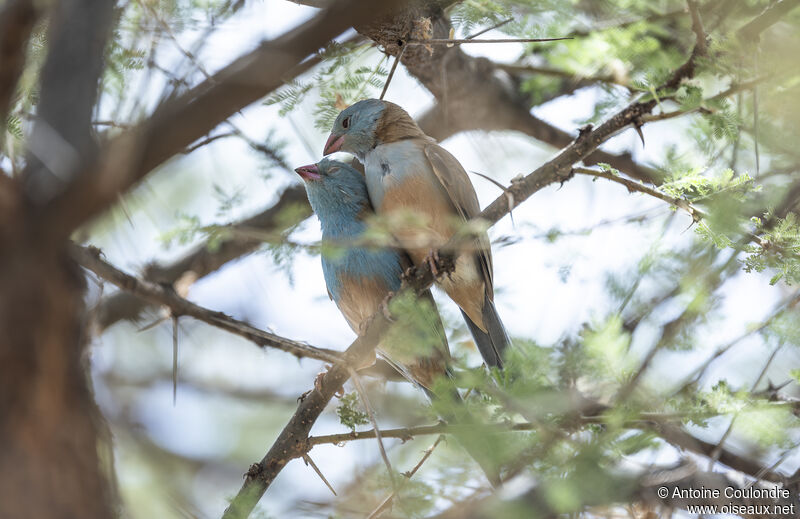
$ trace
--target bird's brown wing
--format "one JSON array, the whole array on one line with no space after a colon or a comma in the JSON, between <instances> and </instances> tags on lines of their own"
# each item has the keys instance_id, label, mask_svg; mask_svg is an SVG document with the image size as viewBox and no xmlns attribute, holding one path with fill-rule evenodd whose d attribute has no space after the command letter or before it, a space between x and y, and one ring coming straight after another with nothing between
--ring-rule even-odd
<instances>
[{"instance_id":1,"label":"bird's brown wing","mask_svg":"<svg viewBox=\"0 0 800 519\"><path fill-rule=\"evenodd\" d=\"M468 220L480 214L480 207L475 190L465 170L454 156L436 143L424 144L424 152L427 159L438 180L444 188L457 211L464 220ZM490 244L487 233L483 233L477 240L479 259L486 283L486 292L489 298L493 300L493 270Z\"/></svg>"}]
</instances>

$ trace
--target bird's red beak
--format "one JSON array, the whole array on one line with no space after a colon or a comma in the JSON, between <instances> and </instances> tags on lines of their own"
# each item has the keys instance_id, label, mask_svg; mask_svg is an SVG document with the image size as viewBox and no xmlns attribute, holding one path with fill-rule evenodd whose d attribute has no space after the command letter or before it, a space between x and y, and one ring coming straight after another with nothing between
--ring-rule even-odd
<instances>
[{"instance_id":1,"label":"bird's red beak","mask_svg":"<svg viewBox=\"0 0 800 519\"><path fill-rule=\"evenodd\" d=\"M344 135L338 136L335 134L331 134L328 139L326 143L323 151L323 155L328 155L332 153L336 152L340 150L343 144L344 139Z\"/></svg>"},{"instance_id":2,"label":"bird's red beak","mask_svg":"<svg viewBox=\"0 0 800 519\"><path fill-rule=\"evenodd\" d=\"M319 170L316 164L309 164L311 165L302 166L295 169L295 172L302 177L305 181L314 180L321 178Z\"/></svg>"}]
</instances>

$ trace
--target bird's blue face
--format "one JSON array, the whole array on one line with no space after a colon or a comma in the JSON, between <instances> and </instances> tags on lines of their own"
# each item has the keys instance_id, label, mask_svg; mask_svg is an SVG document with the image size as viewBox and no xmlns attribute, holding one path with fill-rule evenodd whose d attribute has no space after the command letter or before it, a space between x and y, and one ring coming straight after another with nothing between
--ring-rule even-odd
<instances>
[{"instance_id":1,"label":"bird's blue face","mask_svg":"<svg viewBox=\"0 0 800 519\"><path fill-rule=\"evenodd\" d=\"M321 188L329 189L335 185L344 182L357 182L364 177L356 170L350 166L342 162L323 158L319 163L298 167L295 170L307 184L316 184Z\"/></svg>"},{"instance_id":2,"label":"bird's blue face","mask_svg":"<svg viewBox=\"0 0 800 519\"><path fill-rule=\"evenodd\" d=\"M385 108L384 102L377 99L367 99L355 103L341 112L334 123L331 133L326 143L323 154L327 155L339 151L344 151L354 154L363 160L364 156L377 145L375 131L379 120Z\"/></svg>"},{"instance_id":3,"label":"bird's blue face","mask_svg":"<svg viewBox=\"0 0 800 519\"><path fill-rule=\"evenodd\" d=\"M352 205L354 210L360 208L368 198L364 177L361 173L345 163L327 159L322 159L319 163L299 167L294 170L303 178L308 196L313 209L322 219L332 211L349 209L344 206Z\"/></svg>"}]
</instances>

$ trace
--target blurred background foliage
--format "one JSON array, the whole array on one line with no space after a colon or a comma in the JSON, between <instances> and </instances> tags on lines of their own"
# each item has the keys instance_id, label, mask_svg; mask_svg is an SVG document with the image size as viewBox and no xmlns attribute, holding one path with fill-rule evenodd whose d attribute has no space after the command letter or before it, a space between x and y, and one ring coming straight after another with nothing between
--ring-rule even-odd
<instances>
[{"instance_id":1,"label":"blurred background foliage","mask_svg":"<svg viewBox=\"0 0 800 519\"><path fill-rule=\"evenodd\" d=\"M790 12L755 40L737 32L772 3L767 0L705 0L698 4L710 46L692 78L668 92L655 91L691 54L695 39L685 2L675 0L463 0L445 11L459 39L511 19L480 38L574 37L570 40L544 44L465 45L463 51L490 59L536 116L576 136L578 126L603 122L634 99L657 99L656 115L643 119L643 144L630 128L605 145L656 171L656 189L701 211L695 214L597 177L581 176L542 191L490 231L495 251L496 301L516 344L504 373L485 371L454 305L436 293L456 363L454 379L474 417L496 424L530 424L526 431L473 430L489 452L522 480L536 483L554 510L571 510L589 495L605 496L618 491L613 475L630 474L690 457L724 472L721 449L751 460L771 473L794 474L800 465L798 405L800 230L796 214L800 180L800 8ZM342 350L354 337L326 295L319 265L319 225L300 202L283 208L269 229L236 223L273 205L296 180L291 168L318 160L328 128L339 110L357 100L380 95L394 59L353 30L320 51L318 64L259 103L242 111L168 163L75 238L100 247L112 264L143 275L201 248L213 254L232 238L258 240L256 252L234 260L190 286L189 298L284 336ZM90 352L95 395L112 429L116 476L126 518L219 517L250 463L262 457L323 365L262 349L188 317L178 322L179 382L176 405L171 404L172 321L152 308L115 322L99 322ZM95 116L97 133L107 137L142 120L157 103L200 82L257 41L276 36L314 14L315 8L282 1L130 0L120 4ZM373 440L315 447L310 455L339 494L334 498L308 465L292 461L263 499L255 517L365 517L393 490ZM455 441L445 439L401 490L384 517L428 517L489 494L480 472ZM471 131L444 141L469 171L479 171L503 184L536 168L555 153L549 145L512 131ZM432 408L422 392L404 383L364 379L381 428L429 425L452 410L443 402ZM24 159L26 125L37 105L37 75L48 46L44 23L30 41L29 60L2 138L3 166L18 172ZM331 405L315 428L315 435L370 428L361 403L348 383L345 396ZM400 66L386 96L418 115L437 101ZM402 473L414 467L437 436L384 440L394 467ZM667 422L721 450L704 456L665 436L659 425ZM89 295L98 313L116 290L94 277ZM495 186L473 176L483 206L501 194ZM511 504L495 510L498 517L530 517L530 509ZM585 512L613 518L620 511L610 507ZM621 178L630 174L605 165L596 169ZM377 224L371 237L379 241L387 232Z\"/></svg>"}]
</instances>

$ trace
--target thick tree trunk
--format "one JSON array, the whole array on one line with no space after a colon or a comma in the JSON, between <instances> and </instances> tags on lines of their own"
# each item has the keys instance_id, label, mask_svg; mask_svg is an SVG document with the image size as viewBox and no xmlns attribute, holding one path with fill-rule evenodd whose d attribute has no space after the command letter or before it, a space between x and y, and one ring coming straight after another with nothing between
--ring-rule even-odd
<instances>
[{"instance_id":1,"label":"thick tree trunk","mask_svg":"<svg viewBox=\"0 0 800 519\"><path fill-rule=\"evenodd\" d=\"M112 517L107 481L99 469L98 448L99 415L87 385L87 373L82 363L84 338L82 332L84 282L78 267L68 259L63 246L53 247L39 242L31 235L30 219L17 194L14 182L0 178L0 517L5 519L102 518Z\"/></svg>"}]
</instances>

